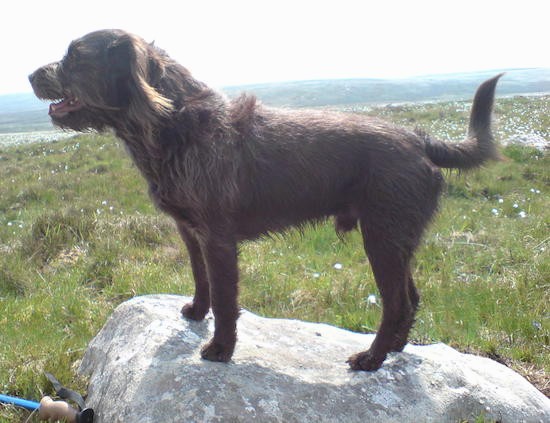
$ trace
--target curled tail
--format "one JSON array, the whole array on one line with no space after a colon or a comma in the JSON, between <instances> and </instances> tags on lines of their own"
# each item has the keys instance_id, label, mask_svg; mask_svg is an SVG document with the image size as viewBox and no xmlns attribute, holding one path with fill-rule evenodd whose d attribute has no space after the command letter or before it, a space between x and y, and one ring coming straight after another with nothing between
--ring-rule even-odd
<instances>
[{"instance_id":1,"label":"curled tail","mask_svg":"<svg viewBox=\"0 0 550 423\"><path fill-rule=\"evenodd\" d=\"M491 159L498 160L500 156L494 142L491 127L491 117L494 99L495 88L498 81L502 74L500 74L486 81L480 85L476 92L471 110L468 134L465 140L460 143L455 144L451 143L446 143L428 136L424 136L426 151L431 161L436 165L443 168L447 168L468 169L476 167Z\"/></svg>"}]
</instances>

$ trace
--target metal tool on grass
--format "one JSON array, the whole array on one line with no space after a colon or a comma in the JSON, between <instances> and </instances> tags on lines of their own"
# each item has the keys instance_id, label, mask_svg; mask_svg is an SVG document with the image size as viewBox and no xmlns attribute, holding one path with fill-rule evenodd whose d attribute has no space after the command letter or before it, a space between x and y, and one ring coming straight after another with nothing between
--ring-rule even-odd
<instances>
[{"instance_id":1,"label":"metal tool on grass","mask_svg":"<svg viewBox=\"0 0 550 423\"><path fill-rule=\"evenodd\" d=\"M76 392L63 387L52 374L46 373L46 376L53 385L56 392L61 398L73 400L79 407L79 411L72 407L65 401L54 401L51 397L47 396L43 397L40 402L36 402L16 397L0 394L0 403L10 404L33 411L38 410L38 416L41 421L52 421L63 420L69 423L93 423L94 413L92 409L85 407L83 398Z\"/></svg>"},{"instance_id":2,"label":"metal tool on grass","mask_svg":"<svg viewBox=\"0 0 550 423\"><path fill-rule=\"evenodd\" d=\"M15 397L0 394L0 403L10 404L33 411L38 410L39 419L45 421L52 421L63 420L69 423L89 423L93 422L93 411L90 409L86 409L79 411L73 408L65 401L54 401L51 397L47 396L43 397L40 402L37 402Z\"/></svg>"}]
</instances>

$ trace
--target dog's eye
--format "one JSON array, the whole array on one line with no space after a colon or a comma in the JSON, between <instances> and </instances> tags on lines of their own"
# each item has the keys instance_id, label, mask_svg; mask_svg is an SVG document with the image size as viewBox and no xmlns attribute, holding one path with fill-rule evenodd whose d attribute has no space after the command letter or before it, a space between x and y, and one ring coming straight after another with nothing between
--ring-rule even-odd
<instances>
[{"instance_id":1,"label":"dog's eye","mask_svg":"<svg viewBox=\"0 0 550 423\"><path fill-rule=\"evenodd\" d=\"M80 54L75 50L69 50L67 53L66 57L66 61L69 62L73 62L73 63L78 61Z\"/></svg>"},{"instance_id":2,"label":"dog's eye","mask_svg":"<svg viewBox=\"0 0 550 423\"><path fill-rule=\"evenodd\" d=\"M62 68L67 72L75 72L82 69L82 58L80 53L75 49L68 51L66 55L62 61Z\"/></svg>"},{"instance_id":3,"label":"dog's eye","mask_svg":"<svg viewBox=\"0 0 550 423\"><path fill-rule=\"evenodd\" d=\"M66 58L67 61L76 62L80 60L81 55L79 50L79 46L76 43L72 42L67 51Z\"/></svg>"}]
</instances>

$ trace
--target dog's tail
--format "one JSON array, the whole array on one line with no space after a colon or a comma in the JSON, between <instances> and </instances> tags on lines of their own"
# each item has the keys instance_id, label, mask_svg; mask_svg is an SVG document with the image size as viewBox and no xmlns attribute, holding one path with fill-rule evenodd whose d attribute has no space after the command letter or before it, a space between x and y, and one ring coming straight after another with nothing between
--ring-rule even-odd
<instances>
[{"instance_id":1,"label":"dog's tail","mask_svg":"<svg viewBox=\"0 0 550 423\"><path fill-rule=\"evenodd\" d=\"M479 166L488 160L500 160L500 155L494 142L491 127L491 118L496 85L502 73L481 84L476 92L471 110L468 134L465 140L458 144L448 143L434 139L428 136L424 136L426 151L431 161L436 165L443 168L469 169Z\"/></svg>"}]
</instances>

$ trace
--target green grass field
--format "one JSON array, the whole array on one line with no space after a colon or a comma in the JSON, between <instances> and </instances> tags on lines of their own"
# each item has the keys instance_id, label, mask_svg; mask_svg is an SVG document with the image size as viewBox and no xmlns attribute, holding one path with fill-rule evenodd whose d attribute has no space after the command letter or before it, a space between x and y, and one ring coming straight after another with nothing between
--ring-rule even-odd
<instances>
[{"instance_id":1,"label":"green grass field","mask_svg":"<svg viewBox=\"0 0 550 423\"><path fill-rule=\"evenodd\" d=\"M0 148L0 392L36 400L53 391L42 373L51 372L66 385L85 393L86 382L78 378L74 370L88 343L119 303L140 294L169 293L192 295L193 285L188 257L170 219L156 212L146 194L146 185L121 146L112 136L88 134L53 143ZM423 300L410 341L418 343L445 342L460 350L489 356L516 368L544 392L550 395L550 230L550 165L548 155L528 147L509 146L503 149L506 160L466 174L447 173L447 190L442 199L440 213L428 231L414 261L414 274ZM244 244L241 250L241 306L261 315L325 322L357 331L376 331L380 316L380 299L357 232L340 242L330 222L300 232ZM468 103L457 102L440 104L388 107L355 111L382 116L408 126L419 126L438 136L459 141L467 125ZM535 134L549 140L549 97L498 99L496 109L498 138L506 139L517 134ZM25 421L27 414L13 408L0 406L0 422Z\"/></svg>"}]
</instances>

